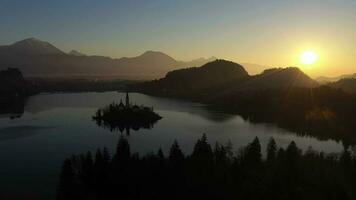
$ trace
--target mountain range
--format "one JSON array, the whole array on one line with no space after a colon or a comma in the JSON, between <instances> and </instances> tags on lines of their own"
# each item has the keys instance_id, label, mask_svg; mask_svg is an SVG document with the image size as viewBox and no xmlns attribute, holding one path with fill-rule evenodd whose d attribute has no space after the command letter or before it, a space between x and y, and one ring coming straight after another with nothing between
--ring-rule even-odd
<instances>
[{"instance_id":1,"label":"mountain range","mask_svg":"<svg viewBox=\"0 0 356 200\"><path fill-rule=\"evenodd\" d=\"M186 62L177 60L161 52L153 51L148 51L136 57L126 57L115 59L103 56L89 56L74 50L68 53L66 53L48 42L42 41L35 38L29 38L10 45L0 46L0 69L5 69L9 67L15 67L20 69L25 76L55 77L62 76L112 76L129 79L153 79L162 77L170 70L187 67L199 66L216 59L213 57L206 59L202 58Z\"/></svg>"},{"instance_id":2,"label":"mountain range","mask_svg":"<svg viewBox=\"0 0 356 200\"><path fill-rule=\"evenodd\" d=\"M348 74L334 77L330 77L322 76L315 79L320 83L324 83L322 84L336 82L343 79L356 79L356 73L353 74Z\"/></svg>"}]
</instances>

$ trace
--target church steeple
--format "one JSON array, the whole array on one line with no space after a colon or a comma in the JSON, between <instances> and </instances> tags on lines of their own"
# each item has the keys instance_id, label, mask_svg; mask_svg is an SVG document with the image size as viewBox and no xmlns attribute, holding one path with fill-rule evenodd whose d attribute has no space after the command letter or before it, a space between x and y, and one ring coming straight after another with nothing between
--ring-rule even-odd
<instances>
[{"instance_id":1,"label":"church steeple","mask_svg":"<svg viewBox=\"0 0 356 200\"><path fill-rule=\"evenodd\" d=\"M128 92L126 90L126 103L125 101L126 105L125 103L126 108L129 108L130 107L129 96Z\"/></svg>"}]
</instances>

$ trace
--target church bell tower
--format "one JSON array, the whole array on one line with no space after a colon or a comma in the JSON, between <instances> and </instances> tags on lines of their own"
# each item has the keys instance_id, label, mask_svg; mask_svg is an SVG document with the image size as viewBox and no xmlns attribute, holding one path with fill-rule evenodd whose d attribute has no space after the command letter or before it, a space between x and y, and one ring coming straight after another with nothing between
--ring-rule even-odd
<instances>
[{"instance_id":1,"label":"church bell tower","mask_svg":"<svg viewBox=\"0 0 356 200\"><path fill-rule=\"evenodd\" d=\"M126 108L129 108L130 107L129 96L128 92L126 90L126 103L125 101L126 105L125 103Z\"/></svg>"}]
</instances>

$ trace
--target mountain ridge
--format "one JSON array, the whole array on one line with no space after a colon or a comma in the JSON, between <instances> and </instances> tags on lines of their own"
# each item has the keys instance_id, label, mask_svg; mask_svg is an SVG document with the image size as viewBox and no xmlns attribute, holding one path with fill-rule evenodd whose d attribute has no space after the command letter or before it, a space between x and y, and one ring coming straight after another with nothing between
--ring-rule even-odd
<instances>
[{"instance_id":1,"label":"mountain ridge","mask_svg":"<svg viewBox=\"0 0 356 200\"><path fill-rule=\"evenodd\" d=\"M103 56L87 56L77 51L73 51L65 53L50 43L34 38L30 38L8 45L0 46L0 68L5 69L9 67L14 67L18 68L23 72L24 76L42 76L46 77L67 76L116 76L125 79L153 79L163 77L169 70L202 65L212 60L210 59L204 59L189 61L179 61L164 53L157 51L147 51L140 55L133 57L112 58Z\"/></svg>"},{"instance_id":2,"label":"mountain ridge","mask_svg":"<svg viewBox=\"0 0 356 200\"><path fill-rule=\"evenodd\" d=\"M79 56L87 56L87 55L80 52L76 50L71 50L68 54L68 55Z\"/></svg>"},{"instance_id":3,"label":"mountain ridge","mask_svg":"<svg viewBox=\"0 0 356 200\"><path fill-rule=\"evenodd\" d=\"M329 83L336 82L343 79L348 79L352 78L356 79L356 73L352 74L347 74L339 76L333 77L321 76L315 79L319 82L323 84L327 84Z\"/></svg>"},{"instance_id":4,"label":"mountain ridge","mask_svg":"<svg viewBox=\"0 0 356 200\"><path fill-rule=\"evenodd\" d=\"M0 50L5 51L7 51L7 53L13 53L21 55L64 55L65 53L50 43L34 38L29 38L22 40L9 45L0 46Z\"/></svg>"}]
</instances>

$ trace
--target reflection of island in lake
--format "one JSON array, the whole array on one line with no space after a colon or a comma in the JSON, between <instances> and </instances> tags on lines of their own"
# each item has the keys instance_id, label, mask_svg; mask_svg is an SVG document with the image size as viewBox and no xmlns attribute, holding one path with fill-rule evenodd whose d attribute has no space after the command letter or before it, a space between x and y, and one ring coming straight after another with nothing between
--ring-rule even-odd
<instances>
[{"instance_id":1,"label":"reflection of island in lake","mask_svg":"<svg viewBox=\"0 0 356 200\"><path fill-rule=\"evenodd\" d=\"M95 116L93 116L93 120L95 120L98 126L104 127L109 129L112 131L120 130L118 131L123 132L125 129L127 134L131 133L129 129L138 130L141 128L147 129L151 129L156 122L162 118L162 117L153 111L153 108L143 106L131 105L128 93L126 93L126 100L124 105L121 99L119 104L115 103L115 102L103 108L97 110Z\"/></svg>"}]
</instances>

